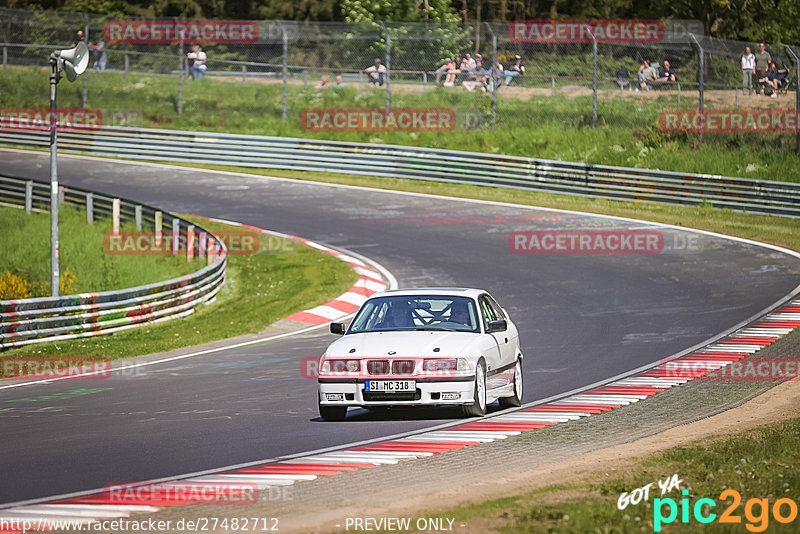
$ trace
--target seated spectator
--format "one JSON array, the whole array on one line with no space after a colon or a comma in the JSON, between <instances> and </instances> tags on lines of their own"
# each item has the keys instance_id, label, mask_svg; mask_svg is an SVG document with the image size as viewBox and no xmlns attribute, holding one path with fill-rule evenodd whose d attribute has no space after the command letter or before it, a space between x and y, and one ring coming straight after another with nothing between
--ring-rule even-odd
<instances>
[{"instance_id":1,"label":"seated spectator","mask_svg":"<svg viewBox=\"0 0 800 534\"><path fill-rule=\"evenodd\" d=\"M444 86L453 86L453 81L456 75L451 72L456 70L455 64L453 62L451 58L447 57L444 61L443 65L439 67L436 71L436 85L438 86L440 82L442 75L446 76L445 77Z\"/></svg>"},{"instance_id":2,"label":"seated spectator","mask_svg":"<svg viewBox=\"0 0 800 534\"><path fill-rule=\"evenodd\" d=\"M765 89L767 90L772 98L778 98L776 93L779 85L779 82L777 68L774 62L770 61L768 64L765 76L758 80L758 84L760 88L759 96L765 96Z\"/></svg>"},{"instance_id":3,"label":"seated spectator","mask_svg":"<svg viewBox=\"0 0 800 534\"><path fill-rule=\"evenodd\" d=\"M466 53L465 57L469 66L471 70L475 70L477 62L476 59L473 59L470 53Z\"/></svg>"},{"instance_id":4,"label":"seated spectator","mask_svg":"<svg viewBox=\"0 0 800 534\"><path fill-rule=\"evenodd\" d=\"M637 75L637 82L638 86L636 89L637 93L641 89L650 90L650 86L646 83L655 81L657 77L657 73L655 69L651 65L649 61L645 60L642 65L641 65Z\"/></svg>"},{"instance_id":5,"label":"seated spectator","mask_svg":"<svg viewBox=\"0 0 800 534\"><path fill-rule=\"evenodd\" d=\"M458 85L469 79L469 75L472 71L468 60L465 56L458 67L458 73L456 76L455 83Z\"/></svg>"},{"instance_id":6,"label":"seated spectator","mask_svg":"<svg viewBox=\"0 0 800 534\"><path fill-rule=\"evenodd\" d=\"M464 81L462 85L466 90L471 92L480 87L482 91L486 91L486 87L489 79L489 71L484 68L481 60L477 60L475 69L469 72L469 79Z\"/></svg>"},{"instance_id":7,"label":"seated spectator","mask_svg":"<svg viewBox=\"0 0 800 534\"><path fill-rule=\"evenodd\" d=\"M189 61L189 72L193 80L199 80L203 78L207 69L206 61L207 63L207 55L197 43L191 47L191 52L186 55Z\"/></svg>"},{"instance_id":8,"label":"seated spectator","mask_svg":"<svg viewBox=\"0 0 800 534\"><path fill-rule=\"evenodd\" d=\"M785 90L789 84L789 80L790 68L784 63L782 67L777 69L778 90Z\"/></svg>"},{"instance_id":9,"label":"seated spectator","mask_svg":"<svg viewBox=\"0 0 800 534\"><path fill-rule=\"evenodd\" d=\"M364 69L364 72L368 74L370 86L371 85L374 87L382 86L384 84L386 72L386 67L382 65L380 59L376 58L373 65Z\"/></svg>"},{"instance_id":10,"label":"seated spectator","mask_svg":"<svg viewBox=\"0 0 800 534\"><path fill-rule=\"evenodd\" d=\"M335 83L333 85L334 88L342 88L347 87L347 85L343 80L343 79L342 75L337 75L335 79Z\"/></svg>"},{"instance_id":11,"label":"seated spectator","mask_svg":"<svg viewBox=\"0 0 800 534\"><path fill-rule=\"evenodd\" d=\"M672 69L669 61L665 60L663 64L663 68L659 73L658 81L663 82L676 82L676 72Z\"/></svg>"},{"instance_id":12,"label":"seated spectator","mask_svg":"<svg viewBox=\"0 0 800 534\"><path fill-rule=\"evenodd\" d=\"M512 82L512 77L524 75L526 69L523 63L520 55L515 55L515 61L508 69L504 71L505 79L505 85L507 86Z\"/></svg>"},{"instance_id":13,"label":"seated spectator","mask_svg":"<svg viewBox=\"0 0 800 534\"><path fill-rule=\"evenodd\" d=\"M320 83L315 86L315 89L325 89L331 86L329 78L330 77L326 75L322 75Z\"/></svg>"}]
</instances>

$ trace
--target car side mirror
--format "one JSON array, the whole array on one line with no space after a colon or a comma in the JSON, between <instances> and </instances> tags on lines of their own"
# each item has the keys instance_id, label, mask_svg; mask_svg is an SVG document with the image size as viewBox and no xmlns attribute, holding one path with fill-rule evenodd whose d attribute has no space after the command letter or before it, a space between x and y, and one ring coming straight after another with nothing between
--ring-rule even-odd
<instances>
[{"instance_id":1,"label":"car side mirror","mask_svg":"<svg viewBox=\"0 0 800 534\"><path fill-rule=\"evenodd\" d=\"M488 328L488 333L502 332L507 330L508 326L506 319L495 320L490 322Z\"/></svg>"},{"instance_id":2,"label":"car side mirror","mask_svg":"<svg viewBox=\"0 0 800 534\"><path fill-rule=\"evenodd\" d=\"M343 335L345 332L345 327L344 323L337 322L333 322L331 323L330 324L330 331L332 334Z\"/></svg>"}]
</instances>

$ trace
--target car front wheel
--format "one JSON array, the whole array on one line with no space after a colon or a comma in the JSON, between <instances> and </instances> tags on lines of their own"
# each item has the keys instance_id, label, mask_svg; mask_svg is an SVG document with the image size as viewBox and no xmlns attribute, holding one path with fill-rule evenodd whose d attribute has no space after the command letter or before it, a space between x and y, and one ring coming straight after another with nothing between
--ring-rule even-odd
<instances>
[{"instance_id":1,"label":"car front wheel","mask_svg":"<svg viewBox=\"0 0 800 534\"><path fill-rule=\"evenodd\" d=\"M473 403L468 405L462 405L462 412L464 416L471 417L476 417L484 416L486 412L486 381L484 363L481 359L476 366L474 389Z\"/></svg>"},{"instance_id":2,"label":"car front wheel","mask_svg":"<svg viewBox=\"0 0 800 534\"><path fill-rule=\"evenodd\" d=\"M341 421L345 420L347 412L347 406L338 406L326 405L318 404L319 413L323 420L328 421Z\"/></svg>"},{"instance_id":3,"label":"car front wheel","mask_svg":"<svg viewBox=\"0 0 800 534\"><path fill-rule=\"evenodd\" d=\"M521 361L517 360L514 371L513 384L513 395L509 397L504 397L499 399L499 404L504 407L518 407L522 405L523 389L523 378L521 365Z\"/></svg>"}]
</instances>

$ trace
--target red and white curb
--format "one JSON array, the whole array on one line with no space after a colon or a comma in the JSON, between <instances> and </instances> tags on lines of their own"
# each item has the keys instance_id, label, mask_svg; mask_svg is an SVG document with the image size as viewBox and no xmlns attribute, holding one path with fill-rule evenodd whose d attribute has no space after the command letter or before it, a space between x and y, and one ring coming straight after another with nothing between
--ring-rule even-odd
<instances>
[{"instance_id":1,"label":"red and white curb","mask_svg":"<svg viewBox=\"0 0 800 534\"><path fill-rule=\"evenodd\" d=\"M734 363L773 343L800 326L800 299L796 299L705 347L671 360L669 370L661 363L627 377L547 403L399 438L370 443L274 462L247 466L181 480L199 485L251 484L263 491L328 476L420 458L490 442L597 414L634 403L660 392ZM105 492L0 510L0 522L29 520L35 531L44 519L55 521L79 521L84 524L99 520L128 517L132 513L155 512L165 507L179 505L153 495L138 501L121 503ZM0 532L7 533L19 531L0 528ZM170 482L158 482L160 488Z\"/></svg>"},{"instance_id":2,"label":"red and white curb","mask_svg":"<svg viewBox=\"0 0 800 534\"><path fill-rule=\"evenodd\" d=\"M258 232L294 240L334 256L350 265L359 277L357 282L346 292L334 299L319 306L292 314L286 320L311 325L320 325L343 318L357 311L366 300L373 294L388 289L392 289L395 284L387 279L381 272L367 265L365 261L304 238L272 231L250 225L222 219L201 217L211 221L249 229Z\"/></svg>"}]
</instances>

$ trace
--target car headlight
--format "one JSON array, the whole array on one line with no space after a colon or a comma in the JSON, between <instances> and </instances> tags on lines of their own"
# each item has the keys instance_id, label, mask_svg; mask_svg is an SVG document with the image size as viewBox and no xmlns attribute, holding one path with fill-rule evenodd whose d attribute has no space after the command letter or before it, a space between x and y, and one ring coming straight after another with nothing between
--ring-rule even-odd
<instances>
[{"instance_id":1,"label":"car headlight","mask_svg":"<svg viewBox=\"0 0 800 534\"><path fill-rule=\"evenodd\" d=\"M469 366L467 360L463 358L438 358L434 359L424 359L423 370L428 373L432 373L444 375L451 374L460 371L469 371Z\"/></svg>"},{"instance_id":2,"label":"car headlight","mask_svg":"<svg viewBox=\"0 0 800 534\"><path fill-rule=\"evenodd\" d=\"M324 360L320 366L320 374L331 374L354 373L360 371L360 360Z\"/></svg>"}]
</instances>

